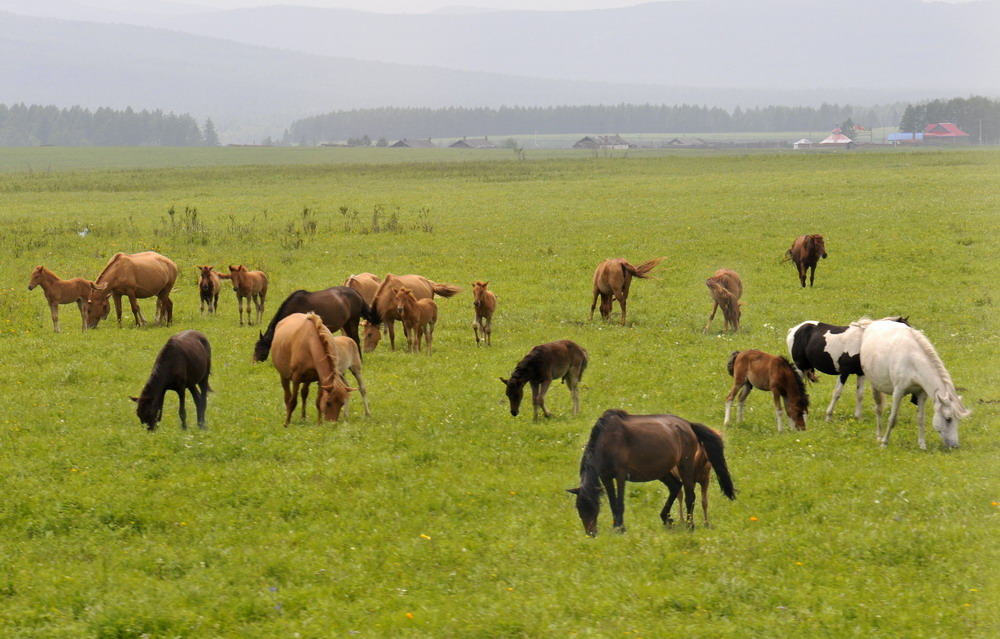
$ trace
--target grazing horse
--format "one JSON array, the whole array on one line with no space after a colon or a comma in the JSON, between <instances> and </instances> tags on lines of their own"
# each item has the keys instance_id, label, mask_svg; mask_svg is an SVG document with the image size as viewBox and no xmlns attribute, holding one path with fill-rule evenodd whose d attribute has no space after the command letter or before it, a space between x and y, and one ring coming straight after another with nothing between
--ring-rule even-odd
<instances>
[{"instance_id":1,"label":"grazing horse","mask_svg":"<svg viewBox=\"0 0 1000 639\"><path fill-rule=\"evenodd\" d=\"M706 284L710 290L710 294L713 300L713 307L709 318L703 332L708 332L715 315L717 309L722 308L724 320L724 330L732 329L734 332L739 330L742 303L740 299L743 291L742 283L738 274L730 269L720 269L711 277L706 279Z\"/></svg>"},{"instance_id":2,"label":"grazing horse","mask_svg":"<svg viewBox=\"0 0 1000 639\"><path fill-rule=\"evenodd\" d=\"M561 378L570 390L574 417L579 411L578 384L588 364L587 351L571 340L560 340L535 346L526 356L519 361L509 379L499 378L506 388L506 394L510 402L510 411L513 416L518 415L523 396L523 388L526 383L531 384L534 419L537 422L539 406L546 418L552 417L544 403L545 396L553 379Z\"/></svg>"},{"instance_id":3,"label":"grazing horse","mask_svg":"<svg viewBox=\"0 0 1000 639\"><path fill-rule=\"evenodd\" d=\"M375 295L382 280L375 274L365 272L355 275L351 275L344 281L343 285L356 290L370 307L373 303Z\"/></svg>"},{"instance_id":4,"label":"grazing horse","mask_svg":"<svg viewBox=\"0 0 1000 639\"><path fill-rule=\"evenodd\" d=\"M371 416L368 404L366 389L362 376L362 363L360 351L356 342L349 337L341 335L332 337L337 364L337 369L343 377L349 369L357 382L357 388L363 399L365 416ZM349 418L349 398L343 407L345 420Z\"/></svg>"},{"instance_id":5,"label":"grazing horse","mask_svg":"<svg viewBox=\"0 0 1000 639\"><path fill-rule=\"evenodd\" d=\"M293 313L315 312L321 317L325 326L332 332L340 330L360 345L358 326L362 317L377 324L379 318L364 301L358 292L348 287L339 286L313 292L299 289L293 292L282 302L265 332L260 334L254 348L253 362L259 362L267 359L276 327L279 321Z\"/></svg>"},{"instance_id":6,"label":"grazing horse","mask_svg":"<svg viewBox=\"0 0 1000 639\"><path fill-rule=\"evenodd\" d=\"M372 307L374 314L380 318L385 323L389 336L391 349L395 351L394 340L394 321L403 319L399 314L395 296L398 289L402 286L409 288L416 299L434 298L434 294L448 299L462 290L458 287L447 284L438 284L420 275L411 274L398 276L390 273L385 276L376 293ZM364 352L371 352L376 348L381 336L377 328L379 322L375 321L373 326L365 326Z\"/></svg>"},{"instance_id":7,"label":"grazing horse","mask_svg":"<svg viewBox=\"0 0 1000 639\"><path fill-rule=\"evenodd\" d=\"M266 274L261 271L249 271L241 264L236 266L230 265L229 267L233 288L237 296L240 318L240 325L243 326L243 302L246 298L247 324L252 326L252 312L250 306L252 300L256 309L256 320L259 325L263 315L268 282Z\"/></svg>"},{"instance_id":8,"label":"grazing horse","mask_svg":"<svg viewBox=\"0 0 1000 639\"><path fill-rule=\"evenodd\" d=\"M433 333L437 318L438 311L437 304L430 298L417 300L412 291L404 286L396 290L397 314L401 316L408 342L409 352L420 352L422 338L426 341L428 356L432 351Z\"/></svg>"},{"instance_id":9,"label":"grazing horse","mask_svg":"<svg viewBox=\"0 0 1000 639\"><path fill-rule=\"evenodd\" d=\"M58 316L59 306L63 304L76 303L81 314L83 329L87 329L87 319L85 304L90 292L93 282L80 277L62 280L51 271L40 264L33 270L28 286L28 291L32 290L37 286L41 286L46 300L49 305L55 333L59 333L60 329ZM103 316L107 316L110 309L109 305L105 302Z\"/></svg>"},{"instance_id":10,"label":"grazing horse","mask_svg":"<svg viewBox=\"0 0 1000 639\"><path fill-rule=\"evenodd\" d=\"M720 488L729 499L735 499L735 491L724 455L724 445L721 436L711 428L673 415L632 415L620 410L607 410L595 423L581 461L579 487L568 490L576 496L576 506L586 534L596 536L601 492L605 490L612 512L615 531L624 532L624 502L626 482L662 481L669 489L670 495L659 516L664 525L671 525L670 508L680 489L685 490L686 517L688 526L693 528L694 484L700 467L696 460L700 448L715 471Z\"/></svg>"},{"instance_id":11,"label":"grazing horse","mask_svg":"<svg viewBox=\"0 0 1000 639\"><path fill-rule=\"evenodd\" d=\"M150 432L155 430L161 418L165 394L171 390L179 395L179 415L182 429L186 429L185 389L190 392L195 403L198 427L204 429L211 368L211 348L206 336L195 330L185 330L169 338L157 356L150 376L139 396L129 398L137 403L137 416Z\"/></svg>"},{"instance_id":12,"label":"grazing horse","mask_svg":"<svg viewBox=\"0 0 1000 639\"><path fill-rule=\"evenodd\" d=\"M810 268L810 286L813 286L816 266L820 258L827 259L827 254L823 236L818 234L800 236L795 239L791 247L786 253L786 258L794 262L798 271L801 287L805 287L806 271Z\"/></svg>"},{"instance_id":13,"label":"grazing horse","mask_svg":"<svg viewBox=\"0 0 1000 639\"><path fill-rule=\"evenodd\" d=\"M148 324L138 304L137 298L157 297L154 320L169 325L172 321L173 304L169 297L177 276L177 267L173 261L156 252L150 251L134 254L118 253L111 258L91 287L85 307L88 327L95 328L103 317L107 316L107 301L109 294L114 297L116 313L119 327L122 319L121 296L127 296L137 326Z\"/></svg>"},{"instance_id":14,"label":"grazing horse","mask_svg":"<svg viewBox=\"0 0 1000 639\"><path fill-rule=\"evenodd\" d=\"M737 414L737 422L741 422L745 400L753 388L771 391L774 399L778 431L783 432L781 402L783 398L787 414L798 430L806 430L805 416L808 410L809 398L803 381L787 358L769 354L756 349L749 349L744 351L734 351L728 360L727 370L734 379L733 387L726 398L724 426L729 426L733 398L740 392Z\"/></svg>"},{"instance_id":15,"label":"grazing horse","mask_svg":"<svg viewBox=\"0 0 1000 639\"><path fill-rule=\"evenodd\" d=\"M648 275L665 257L657 257L635 267L623 258L607 259L600 263L593 276L593 298L589 317L591 321L597 303L598 295L601 299L600 308L600 314L605 321L609 321L614 298L618 301L621 311L621 324L626 325L626 304L631 282L633 276L644 279L655 279Z\"/></svg>"},{"instance_id":16,"label":"grazing horse","mask_svg":"<svg viewBox=\"0 0 1000 639\"><path fill-rule=\"evenodd\" d=\"M941 358L922 332L892 318L880 320L861 320L857 322L863 329L860 354L861 365L872 387L877 421L877 440L883 447L887 445L891 431L897 420L901 399L907 394L912 395L918 408L918 444L921 449L926 449L924 431L926 399L930 396L934 407L933 425L947 447L958 448L958 421L970 415L971 411L965 407ZM883 393L892 395L892 404L884 435L881 430L883 401Z\"/></svg>"},{"instance_id":17,"label":"grazing horse","mask_svg":"<svg viewBox=\"0 0 1000 639\"><path fill-rule=\"evenodd\" d=\"M472 325L477 345L481 344L479 333L481 328L483 335L482 340L489 346L491 342L491 327L492 317L495 311L497 299L495 294L487 289L488 281L477 281L472 283L473 289L473 302L475 317Z\"/></svg>"},{"instance_id":18,"label":"grazing horse","mask_svg":"<svg viewBox=\"0 0 1000 639\"><path fill-rule=\"evenodd\" d=\"M199 282L199 294L201 302L200 312L204 315L207 305L208 312L211 314L216 311L222 284L221 283L222 279L219 273L213 270L215 268L210 265L194 266L200 271Z\"/></svg>"},{"instance_id":19,"label":"grazing horse","mask_svg":"<svg viewBox=\"0 0 1000 639\"><path fill-rule=\"evenodd\" d=\"M309 385L315 381L320 387L316 401L318 426L324 417L329 421L337 421L341 410L349 398L349 392L357 389L347 387L338 368L332 337L319 315L311 313L294 313L284 318L277 324L272 345L272 361L280 375L283 388L286 413L284 424L287 428L297 403L297 398L301 385L302 418L305 418Z\"/></svg>"}]
</instances>

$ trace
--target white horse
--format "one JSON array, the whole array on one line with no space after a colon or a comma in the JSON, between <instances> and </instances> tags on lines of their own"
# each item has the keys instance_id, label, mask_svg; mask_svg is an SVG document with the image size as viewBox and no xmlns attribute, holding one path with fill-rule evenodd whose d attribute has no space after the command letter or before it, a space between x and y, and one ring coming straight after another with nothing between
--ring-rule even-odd
<instances>
[{"instance_id":1,"label":"white horse","mask_svg":"<svg viewBox=\"0 0 1000 639\"><path fill-rule=\"evenodd\" d=\"M865 319L855 323L863 328L860 356L862 368L871 385L876 406L877 428L877 439L883 447L887 445L890 433L896 422L901 401L905 395L912 395L918 408L919 447L926 450L924 432L924 406L929 395L932 399L934 410L933 425L947 447L958 447L958 422L972 413L963 405L950 376L938 354L922 332L902 323L888 319L874 321ZM892 394L892 405L883 437L881 426L883 393Z\"/></svg>"}]
</instances>

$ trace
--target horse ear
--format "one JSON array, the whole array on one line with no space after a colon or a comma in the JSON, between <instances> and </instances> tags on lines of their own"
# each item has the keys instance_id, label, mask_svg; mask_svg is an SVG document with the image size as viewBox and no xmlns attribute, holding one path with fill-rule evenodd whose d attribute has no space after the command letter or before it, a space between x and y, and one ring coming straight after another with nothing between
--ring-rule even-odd
<instances>
[{"instance_id":1,"label":"horse ear","mask_svg":"<svg viewBox=\"0 0 1000 639\"><path fill-rule=\"evenodd\" d=\"M134 402L138 403L139 399L139 398L131 396L130 395L129 399Z\"/></svg>"},{"instance_id":2,"label":"horse ear","mask_svg":"<svg viewBox=\"0 0 1000 639\"><path fill-rule=\"evenodd\" d=\"M259 330L259 339L264 339L263 333Z\"/></svg>"},{"instance_id":3,"label":"horse ear","mask_svg":"<svg viewBox=\"0 0 1000 639\"><path fill-rule=\"evenodd\" d=\"M499 379L505 386L508 385L509 381L509 380L502 377L499 377Z\"/></svg>"},{"instance_id":4,"label":"horse ear","mask_svg":"<svg viewBox=\"0 0 1000 639\"><path fill-rule=\"evenodd\" d=\"M578 495L580 491L579 487L576 488L566 489L568 493Z\"/></svg>"}]
</instances>

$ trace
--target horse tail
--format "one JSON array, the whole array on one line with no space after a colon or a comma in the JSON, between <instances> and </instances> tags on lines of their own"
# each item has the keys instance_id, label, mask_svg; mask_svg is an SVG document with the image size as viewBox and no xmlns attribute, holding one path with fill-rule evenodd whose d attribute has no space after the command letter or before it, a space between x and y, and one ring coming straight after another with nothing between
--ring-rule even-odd
<instances>
[{"instance_id":1,"label":"horse tail","mask_svg":"<svg viewBox=\"0 0 1000 639\"><path fill-rule=\"evenodd\" d=\"M711 296L716 300L721 300L724 298L729 298L729 300L736 300L736 295L731 291L720 281L716 277L706 278L706 284L710 291Z\"/></svg>"},{"instance_id":2,"label":"horse tail","mask_svg":"<svg viewBox=\"0 0 1000 639\"><path fill-rule=\"evenodd\" d=\"M433 293L441 297L449 298L463 290L459 287L447 284L439 284L431 282Z\"/></svg>"},{"instance_id":3,"label":"horse tail","mask_svg":"<svg viewBox=\"0 0 1000 639\"><path fill-rule=\"evenodd\" d=\"M696 423L689 423L696 436L703 447L715 473L721 490L731 500L735 500L735 489L724 456L724 445L721 435L714 430L702 424Z\"/></svg>"},{"instance_id":4,"label":"horse tail","mask_svg":"<svg viewBox=\"0 0 1000 639\"><path fill-rule=\"evenodd\" d=\"M728 373L731 377L734 376L734 371L735 361L741 351L733 351L730 356L727 362L727 369Z\"/></svg>"},{"instance_id":5,"label":"horse tail","mask_svg":"<svg viewBox=\"0 0 1000 639\"><path fill-rule=\"evenodd\" d=\"M587 367L589 362L588 354L586 350L581 348L582 354L583 355L579 373L577 382L581 379L583 374Z\"/></svg>"},{"instance_id":6,"label":"horse tail","mask_svg":"<svg viewBox=\"0 0 1000 639\"><path fill-rule=\"evenodd\" d=\"M637 266L634 266L627 262L622 263L622 268L633 275L633 276L644 279L656 279L649 275L650 272L666 258L664 257L658 257L647 261Z\"/></svg>"}]
</instances>

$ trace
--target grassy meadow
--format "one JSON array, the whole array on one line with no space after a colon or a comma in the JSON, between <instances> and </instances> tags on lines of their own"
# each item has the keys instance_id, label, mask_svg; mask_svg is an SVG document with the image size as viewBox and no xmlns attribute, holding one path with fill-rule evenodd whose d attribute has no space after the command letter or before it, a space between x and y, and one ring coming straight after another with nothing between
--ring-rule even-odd
<instances>
[{"instance_id":1,"label":"grassy meadow","mask_svg":"<svg viewBox=\"0 0 1000 639\"><path fill-rule=\"evenodd\" d=\"M334 149L78 150L6 149L0 165L0 443L0 635L7 637L994 637L1000 635L1000 442L1000 320L1000 149L803 154L789 152L538 156ZM928 421L928 451L917 447L915 407L906 402L888 448L878 448L870 393L860 422L853 418L853 379L829 424L822 417L835 381L829 376L810 386L813 405L806 431L778 434L769 393L751 393L744 422L726 429L726 453L739 498L731 503L710 486L711 525L663 530L658 515L667 491L661 484L630 484L624 512L628 533L614 535L605 501L596 538L585 537L567 488L577 486L580 457L595 419L607 408L677 414L721 429L729 352L750 347L784 355L786 329L808 318L836 322L905 314L935 344L973 414L960 425L961 448L947 451ZM284 429L281 386L271 363L250 364L257 327L240 327L233 292L224 290L216 316L199 315L195 264L240 264L269 273L267 320L290 291L339 285L352 272L419 273L466 289L442 301L433 357L380 347L363 358L373 417L364 419L357 397L350 420L316 426L314 406ZM25 290L32 267L42 263L62 277L95 277L114 252L160 251L178 263L173 326L135 329L129 312L84 334L75 305L61 307L61 334L54 334L42 292ZM180 431L175 394L168 395L159 431L143 431L127 396L138 394L165 339L187 327L201 330L213 344L213 365L206 431ZM549 392L550 421L511 416L500 382L532 345L570 337L590 351L578 417L571 416L569 393L558 383ZM588 320L593 269L606 257L638 262L665 255L655 281L633 281L627 327ZM739 271L745 285L742 333L702 332L711 305L704 279L723 266ZM830 257L818 265L815 288L800 289L792 264L779 262L796 235L823 232ZM488 279L500 299L490 349L473 343L470 281Z\"/></svg>"}]
</instances>

